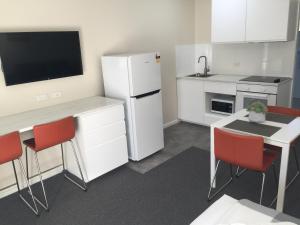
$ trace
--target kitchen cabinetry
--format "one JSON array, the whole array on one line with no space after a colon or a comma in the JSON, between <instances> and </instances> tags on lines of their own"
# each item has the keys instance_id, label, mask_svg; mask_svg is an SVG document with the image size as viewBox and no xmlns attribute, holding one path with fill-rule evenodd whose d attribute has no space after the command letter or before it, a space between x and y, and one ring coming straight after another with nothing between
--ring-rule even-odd
<instances>
[{"instance_id":1,"label":"kitchen cabinetry","mask_svg":"<svg viewBox=\"0 0 300 225\"><path fill-rule=\"evenodd\" d=\"M177 82L178 105L178 115L179 119L189 122L200 123L201 125L204 121L205 104L204 87L204 81L191 79L178 79Z\"/></svg>"},{"instance_id":2,"label":"kitchen cabinetry","mask_svg":"<svg viewBox=\"0 0 300 225\"><path fill-rule=\"evenodd\" d=\"M294 39L294 34L296 27L294 22L296 17L296 14L291 13L293 9L291 8L293 5L290 0L247 0L247 9L246 32L246 41L285 41ZM291 18L291 16L295 16L295 18ZM289 27L289 23L291 24Z\"/></svg>"},{"instance_id":3,"label":"kitchen cabinetry","mask_svg":"<svg viewBox=\"0 0 300 225\"><path fill-rule=\"evenodd\" d=\"M246 0L213 0L212 3L212 42L241 42L245 41L245 35L246 13Z\"/></svg>"},{"instance_id":4,"label":"kitchen cabinetry","mask_svg":"<svg viewBox=\"0 0 300 225\"><path fill-rule=\"evenodd\" d=\"M245 42L260 42L283 41L293 40L295 35L296 27L297 4L296 0L222 0L212 0L212 42L218 43L218 42L222 43Z\"/></svg>"},{"instance_id":5,"label":"kitchen cabinetry","mask_svg":"<svg viewBox=\"0 0 300 225\"><path fill-rule=\"evenodd\" d=\"M79 149L80 160L84 168L83 175L88 182L128 162L128 157L126 135L126 130L124 118L124 108L122 104L118 104L105 108L98 108L93 111L84 113L77 117L76 141L80 148ZM66 166L71 173L79 177L79 172L76 166L74 157L69 151L65 151L66 155Z\"/></svg>"}]
</instances>

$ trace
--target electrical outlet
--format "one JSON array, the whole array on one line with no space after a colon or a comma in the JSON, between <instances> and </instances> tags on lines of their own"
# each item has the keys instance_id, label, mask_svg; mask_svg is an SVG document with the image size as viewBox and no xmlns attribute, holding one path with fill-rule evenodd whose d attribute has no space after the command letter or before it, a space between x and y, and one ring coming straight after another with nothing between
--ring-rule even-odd
<instances>
[{"instance_id":1,"label":"electrical outlet","mask_svg":"<svg viewBox=\"0 0 300 225\"><path fill-rule=\"evenodd\" d=\"M38 101L44 101L48 99L48 95L46 94L43 94L35 96L36 101L40 102Z\"/></svg>"},{"instance_id":2,"label":"electrical outlet","mask_svg":"<svg viewBox=\"0 0 300 225\"><path fill-rule=\"evenodd\" d=\"M54 92L50 94L50 97L53 98L60 98L62 96L62 92L58 91L56 92Z\"/></svg>"}]
</instances>

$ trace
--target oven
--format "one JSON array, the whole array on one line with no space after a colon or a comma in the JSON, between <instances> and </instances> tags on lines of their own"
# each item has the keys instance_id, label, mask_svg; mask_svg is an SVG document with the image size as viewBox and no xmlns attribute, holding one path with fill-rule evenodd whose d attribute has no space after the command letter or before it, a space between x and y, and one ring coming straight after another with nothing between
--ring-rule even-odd
<instances>
[{"instance_id":1,"label":"oven","mask_svg":"<svg viewBox=\"0 0 300 225\"><path fill-rule=\"evenodd\" d=\"M247 92L243 91L237 91L236 102L236 109L237 111L248 107L252 102L258 100L265 104L266 105L276 105L276 100L277 96L276 94L264 93Z\"/></svg>"}]
</instances>

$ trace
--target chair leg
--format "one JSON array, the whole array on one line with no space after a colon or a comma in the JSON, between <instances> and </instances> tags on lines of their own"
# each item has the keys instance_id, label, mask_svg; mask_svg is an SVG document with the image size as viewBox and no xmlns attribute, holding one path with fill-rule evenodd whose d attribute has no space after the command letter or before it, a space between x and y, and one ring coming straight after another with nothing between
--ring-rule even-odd
<instances>
[{"instance_id":1,"label":"chair leg","mask_svg":"<svg viewBox=\"0 0 300 225\"><path fill-rule=\"evenodd\" d=\"M295 180L299 175L300 174L299 159L298 161L297 150L294 148L296 147L292 147L295 149L292 149L292 150L294 154L294 158L296 163L297 171L296 173L286 186L286 188L287 190L290 186Z\"/></svg>"},{"instance_id":2,"label":"chair leg","mask_svg":"<svg viewBox=\"0 0 300 225\"><path fill-rule=\"evenodd\" d=\"M74 180L65 173L64 174L65 177L71 182L77 186L81 189L85 191L87 190L87 185L84 179L84 178L81 167L79 161L76 151L75 146L73 142L73 140L68 141L71 143L72 147L73 153L75 157L76 162L80 173L81 179L83 183L83 185L80 184ZM62 157L63 155L63 147L62 149ZM64 168L64 164L63 162L63 166ZM63 160L64 162L64 157Z\"/></svg>"},{"instance_id":3,"label":"chair leg","mask_svg":"<svg viewBox=\"0 0 300 225\"><path fill-rule=\"evenodd\" d=\"M29 179L29 171L28 167L29 169L28 164L28 148L26 145L25 149L26 163L26 175L28 181Z\"/></svg>"},{"instance_id":4,"label":"chair leg","mask_svg":"<svg viewBox=\"0 0 300 225\"><path fill-rule=\"evenodd\" d=\"M276 191L278 188L278 177L276 171L275 164L274 163L272 164L273 172L275 181ZM277 193L269 205L270 208L276 201L277 199Z\"/></svg>"},{"instance_id":5,"label":"chair leg","mask_svg":"<svg viewBox=\"0 0 300 225\"><path fill-rule=\"evenodd\" d=\"M62 159L63 173L65 171L65 167L64 158L64 153L63 144L61 144L61 151Z\"/></svg>"},{"instance_id":6,"label":"chair leg","mask_svg":"<svg viewBox=\"0 0 300 225\"><path fill-rule=\"evenodd\" d=\"M24 167L19 157L18 160L19 164L21 172L21 173L25 181L26 181L26 185L29 191L29 193L32 199L33 205L28 202L23 196L21 193L21 192L17 175L16 170L15 164L13 160L12 162L13 168L16 181L18 192L18 194L20 198L35 214L35 215L39 216L39 212L33 195L31 187L27 178L26 179L26 175Z\"/></svg>"},{"instance_id":7,"label":"chair leg","mask_svg":"<svg viewBox=\"0 0 300 225\"><path fill-rule=\"evenodd\" d=\"M295 163L296 162L297 171L293 178L287 183L285 190L287 190L299 175L300 174L300 170L299 161L297 156L296 149L294 149L290 150L294 152ZM273 199L270 205L269 205L270 207L275 203L277 199L277 194ZM276 182L278 186L278 179L276 175L276 180L277 178ZM274 168L273 171L275 171Z\"/></svg>"},{"instance_id":8,"label":"chair leg","mask_svg":"<svg viewBox=\"0 0 300 225\"><path fill-rule=\"evenodd\" d=\"M36 167L38 171L37 170L38 174L38 175L42 189L43 195L44 195L44 199L45 203L42 203L37 197L33 195L34 199L46 210L49 211L48 201L47 198L45 189L41 173L40 166L37 154L37 152L34 152L34 155ZM27 176L29 176L28 174Z\"/></svg>"},{"instance_id":9,"label":"chair leg","mask_svg":"<svg viewBox=\"0 0 300 225\"><path fill-rule=\"evenodd\" d=\"M219 166L219 165L221 161L219 160L218 160L216 168L216 171L214 177L210 186L209 192L208 195L208 201L212 200L213 198L232 182L233 179L232 166L233 165L229 164L230 170L230 176L231 176L229 180L222 185L215 193L211 195L212 187L214 182L216 178L217 173Z\"/></svg>"},{"instance_id":10,"label":"chair leg","mask_svg":"<svg viewBox=\"0 0 300 225\"><path fill-rule=\"evenodd\" d=\"M262 203L263 193L264 189L265 177L265 173L262 173L262 183L261 187L260 200L260 206Z\"/></svg>"},{"instance_id":11,"label":"chair leg","mask_svg":"<svg viewBox=\"0 0 300 225\"><path fill-rule=\"evenodd\" d=\"M238 165L235 176L238 177L239 177L248 170L246 168L239 172L240 167Z\"/></svg>"}]
</instances>

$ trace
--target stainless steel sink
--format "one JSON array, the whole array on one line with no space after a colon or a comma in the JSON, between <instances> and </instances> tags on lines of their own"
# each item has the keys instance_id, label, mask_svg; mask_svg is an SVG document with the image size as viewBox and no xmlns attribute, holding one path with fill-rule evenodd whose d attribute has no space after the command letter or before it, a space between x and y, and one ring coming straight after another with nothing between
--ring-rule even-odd
<instances>
[{"instance_id":1,"label":"stainless steel sink","mask_svg":"<svg viewBox=\"0 0 300 225\"><path fill-rule=\"evenodd\" d=\"M193 77L197 78L197 77L201 78L205 78L210 77L215 75L217 74L207 74L207 75L199 73L195 73L197 74L188 75L187 77Z\"/></svg>"}]
</instances>

